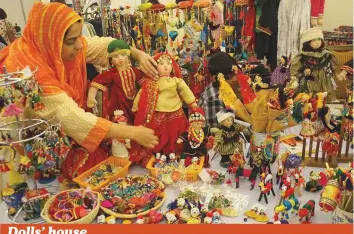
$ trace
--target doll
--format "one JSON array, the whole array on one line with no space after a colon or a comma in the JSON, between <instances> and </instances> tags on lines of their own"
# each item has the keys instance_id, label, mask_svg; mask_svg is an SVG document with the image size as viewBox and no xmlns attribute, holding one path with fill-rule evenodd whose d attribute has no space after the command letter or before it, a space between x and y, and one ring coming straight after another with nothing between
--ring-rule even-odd
<instances>
[{"instance_id":1,"label":"doll","mask_svg":"<svg viewBox=\"0 0 354 234\"><path fill-rule=\"evenodd\" d=\"M117 157L128 158L129 156L128 148L129 149L131 148L130 141L129 139L112 139L112 156ZM127 124L128 119L127 118L123 116L124 112L120 110L116 110L115 112L114 110L114 117L113 122L120 124Z\"/></svg>"},{"instance_id":2,"label":"doll","mask_svg":"<svg viewBox=\"0 0 354 234\"><path fill-rule=\"evenodd\" d=\"M176 153L176 144L178 137L188 130L189 124L182 108L183 101L187 103L191 108L197 108L196 99L192 92L183 79L181 79L181 71L175 60L168 53L159 53L153 57L157 64L157 69L160 77L158 81L154 81L150 79L144 79L140 82L142 86L134 102L133 111L136 112L135 126L143 125L155 131L155 135L159 138L159 144L152 150L154 153L161 152L167 154ZM151 156L150 150L145 149L137 145L132 154L131 160L138 163L143 159L143 164L147 163L147 159Z\"/></svg>"},{"instance_id":3,"label":"doll","mask_svg":"<svg viewBox=\"0 0 354 234\"><path fill-rule=\"evenodd\" d=\"M237 129L237 127L234 122L235 116L234 111L226 109L217 113L217 120L220 125L220 130L216 133L215 138L214 146L215 146L214 150L221 155L221 159L220 164L223 168L227 168L231 162L231 157L234 153L239 152L237 153L243 154L243 145L242 138L240 138L240 133Z\"/></svg>"},{"instance_id":4,"label":"doll","mask_svg":"<svg viewBox=\"0 0 354 234\"><path fill-rule=\"evenodd\" d=\"M353 76L353 59L343 65L341 68L341 72L338 78L340 79L338 80L346 80L348 77L349 81Z\"/></svg>"},{"instance_id":5,"label":"doll","mask_svg":"<svg viewBox=\"0 0 354 234\"><path fill-rule=\"evenodd\" d=\"M308 94L304 93L298 93L294 100L294 105L293 112L292 116L294 120L298 123L302 122L305 118L311 119L311 114L313 111L312 104L308 101L310 100L310 96Z\"/></svg>"},{"instance_id":6,"label":"doll","mask_svg":"<svg viewBox=\"0 0 354 234\"><path fill-rule=\"evenodd\" d=\"M340 68L334 55L325 48L323 33L321 29L317 28L313 28L306 31L301 34L301 42L303 46L301 53L294 57L290 66L290 73L292 77L296 77L300 82L299 91L302 92L309 93L328 92L327 100L330 101L336 100L335 92L336 86L335 81L340 72Z\"/></svg>"},{"instance_id":7,"label":"doll","mask_svg":"<svg viewBox=\"0 0 354 234\"><path fill-rule=\"evenodd\" d=\"M112 68L106 72L103 73L94 78L88 93L87 106L92 109L97 102L95 98L98 90L105 92L110 89L110 98L108 102L103 104L107 115L112 118L115 110L122 110L125 114L129 124L134 123L134 114L131 109L133 105L133 101L137 92L137 83L143 78L143 73L138 69L130 65L130 46L122 40L113 40L108 46L109 60Z\"/></svg>"},{"instance_id":8,"label":"doll","mask_svg":"<svg viewBox=\"0 0 354 234\"><path fill-rule=\"evenodd\" d=\"M221 34L221 29L224 23L224 18L223 14L224 10L224 6L221 0L213 0L211 1L210 10L210 17L209 15L210 20L209 27L211 31L212 38L215 42L216 41L220 40Z\"/></svg>"},{"instance_id":9,"label":"doll","mask_svg":"<svg viewBox=\"0 0 354 234\"><path fill-rule=\"evenodd\" d=\"M198 109L190 114L189 121L190 125L187 132L186 132L177 140L177 144L184 143L184 148L181 156L182 160L187 158L187 157L191 158L195 156L199 157L203 156L205 157L204 166L206 168L210 167L208 154L206 146L208 131L205 127L205 120L204 113L202 109ZM186 163L185 166L189 166Z\"/></svg>"},{"instance_id":10,"label":"doll","mask_svg":"<svg viewBox=\"0 0 354 234\"><path fill-rule=\"evenodd\" d=\"M284 84L286 80L290 79L290 73L288 63L288 59L286 56L282 56L280 59L280 63L277 67L273 72L271 78L271 85L282 85Z\"/></svg>"},{"instance_id":11,"label":"doll","mask_svg":"<svg viewBox=\"0 0 354 234\"><path fill-rule=\"evenodd\" d=\"M340 131L340 124L333 120L332 117L330 109L328 106L324 106L318 110L318 119L314 122L315 134L317 135L325 131L327 131L331 133Z\"/></svg>"},{"instance_id":12,"label":"doll","mask_svg":"<svg viewBox=\"0 0 354 234\"><path fill-rule=\"evenodd\" d=\"M306 182L305 190L309 192L314 192L322 190L323 186L319 185L319 181L321 178L319 174L320 173L314 173L316 172L312 171L311 170L309 180L310 181Z\"/></svg>"},{"instance_id":13,"label":"doll","mask_svg":"<svg viewBox=\"0 0 354 234\"><path fill-rule=\"evenodd\" d=\"M309 119L305 119L302 123L302 128L300 132L300 136L306 137L310 137L315 135L315 130L313 126L313 124Z\"/></svg>"}]
</instances>

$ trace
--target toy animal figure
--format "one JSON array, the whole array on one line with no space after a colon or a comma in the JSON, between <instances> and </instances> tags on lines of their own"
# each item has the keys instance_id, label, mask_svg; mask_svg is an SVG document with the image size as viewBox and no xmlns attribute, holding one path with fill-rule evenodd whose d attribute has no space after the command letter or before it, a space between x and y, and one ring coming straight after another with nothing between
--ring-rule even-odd
<instances>
[{"instance_id":1,"label":"toy animal figure","mask_svg":"<svg viewBox=\"0 0 354 234\"><path fill-rule=\"evenodd\" d=\"M267 205L268 203L268 201L267 194L268 196L271 190L274 197L275 195L275 191L274 193L272 178L273 178L271 174L266 175L268 176L262 176L264 177L262 181L259 185L260 189L260 195L258 201L261 202L262 198L263 196Z\"/></svg>"},{"instance_id":2,"label":"toy animal figure","mask_svg":"<svg viewBox=\"0 0 354 234\"><path fill-rule=\"evenodd\" d=\"M200 213L199 209L197 207L193 207L191 210L191 217L188 219L187 224L200 224L201 222Z\"/></svg>"},{"instance_id":3,"label":"toy animal figure","mask_svg":"<svg viewBox=\"0 0 354 234\"><path fill-rule=\"evenodd\" d=\"M295 188L295 190L298 194L298 196L302 196L302 195L301 191L304 186L305 181L303 177L298 174L295 174L295 182L294 180L295 184L294 182Z\"/></svg>"},{"instance_id":4,"label":"toy animal figure","mask_svg":"<svg viewBox=\"0 0 354 234\"><path fill-rule=\"evenodd\" d=\"M232 163L228 168L229 175L231 173L235 173L236 181L236 188L239 188L239 181L241 176L249 178L252 172L252 169L245 169L244 166L246 163L246 162L243 155L241 154L235 154L232 158ZM254 179L252 180L250 179L253 186L254 186L255 181Z\"/></svg>"},{"instance_id":5,"label":"toy animal figure","mask_svg":"<svg viewBox=\"0 0 354 234\"><path fill-rule=\"evenodd\" d=\"M300 222L305 223L310 223L311 217L314 216L315 208L315 201L313 200L309 200L299 211L298 213L299 219ZM305 218L305 221L302 220Z\"/></svg>"},{"instance_id":6,"label":"toy animal figure","mask_svg":"<svg viewBox=\"0 0 354 234\"><path fill-rule=\"evenodd\" d=\"M275 213L281 213L283 219L284 217L289 220L289 216L288 212L291 211L293 214L296 210L297 212L299 209L300 204L297 198L295 197L292 198L288 200L284 200L282 205L275 207Z\"/></svg>"}]
</instances>

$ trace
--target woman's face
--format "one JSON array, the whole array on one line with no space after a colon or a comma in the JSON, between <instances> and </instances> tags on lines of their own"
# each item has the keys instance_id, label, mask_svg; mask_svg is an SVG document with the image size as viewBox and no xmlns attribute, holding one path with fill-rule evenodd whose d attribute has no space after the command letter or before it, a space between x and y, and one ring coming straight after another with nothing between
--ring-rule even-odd
<instances>
[{"instance_id":1,"label":"woman's face","mask_svg":"<svg viewBox=\"0 0 354 234\"><path fill-rule=\"evenodd\" d=\"M83 45L80 39L81 38L82 24L81 22L77 22L72 25L68 29L64 38L61 54L62 59L64 62L74 60L79 52L83 49Z\"/></svg>"},{"instance_id":2,"label":"woman's face","mask_svg":"<svg viewBox=\"0 0 354 234\"><path fill-rule=\"evenodd\" d=\"M112 62L115 67L118 68L126 69L128 67L129 63L129 59L127 55L121 54L119 54L112 57Z\"/></svg>"},{"instance_id":3,"label":"woman's face","mask_svg":"<svg viewBox=\"0 0 354 234\"><path fill-rule=\"evenodd\" d=\"M322 40L320 39L315 39L310 42L310 46L315 50L316 50L321 47L322 43Z\"/></svg>"},{"instance_id":4,"label":"woman's face","mask_svg":"<svg viewBox=\"0 0 354 234\"><path fill-rule=\"evenodd\" d=\"M166 59L161 59L158 63L157 68L160 77L170 76L170 75L172 71L172 65L170 60Z\"/></svg>"}]
</instances>

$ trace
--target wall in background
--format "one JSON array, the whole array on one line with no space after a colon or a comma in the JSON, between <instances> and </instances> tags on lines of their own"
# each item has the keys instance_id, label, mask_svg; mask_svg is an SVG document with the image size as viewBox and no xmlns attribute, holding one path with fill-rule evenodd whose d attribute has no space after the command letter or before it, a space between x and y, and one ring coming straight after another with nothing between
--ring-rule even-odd
<instances>
[{"instance_id":1,"label":"wall in background","mask_svg":"<svg viewBox=\"0 0 354 234\"><path fill-rule=\"evenodd\" d=\"M340 25L344 25L353 26L353 0L326 0L325 7L324 25L322 26L323 30L331 31ZM22 29L25 24L25 20L23 16L21 5L21 0L12 0L10 1L1 1L0 8L3 8L7 13L9 21L13 23L17 23ZM117 5L131 5L133 8L141 3L141 0L111 0ZM28 18L28 14L33 4L37 0L22 0L26 19ZM165 4L174 0L160 0L161 3ZM65 0L68 4L72 4L72 0ZM40 0L47 3L51 1L50 0Z\"/></svg>"},{"instance_id":2,"label":"wall in background","mask_svg":"<svg viewBox=\"0 0 354 234\"><path fill-rule=\"evenodd\" d=\"M341 25L349 26L353 26L353 0L326 0L325 5L324 24L321 29L328 31L333 31L335 27L336 28Z\"/></svg>"}]
</instances>

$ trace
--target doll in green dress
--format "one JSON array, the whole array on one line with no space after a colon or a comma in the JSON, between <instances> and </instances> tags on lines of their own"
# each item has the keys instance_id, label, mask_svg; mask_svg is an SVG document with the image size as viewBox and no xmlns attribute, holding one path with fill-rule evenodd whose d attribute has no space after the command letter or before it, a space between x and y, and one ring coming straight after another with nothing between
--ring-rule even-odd
<instances>
[{"instance_id":1,"label":"doll in green dress","mask_svg":"<svg viewBox=\"0 0 354 234\"><path fill-rule=\"evenodd\" d=\"M324 37L321 29L317 28L312 28L304 32L301 35L302 52L294 57L291 63L290 68L291 80L298 80L300 85L298 92L303 92L309 94L314 94L320 92L328 92L327 101L332 101L336 100L335 89L336 91L336 80L339 79L340 67L334 55L324 47Z\"/></svg>"}]
</instances>

